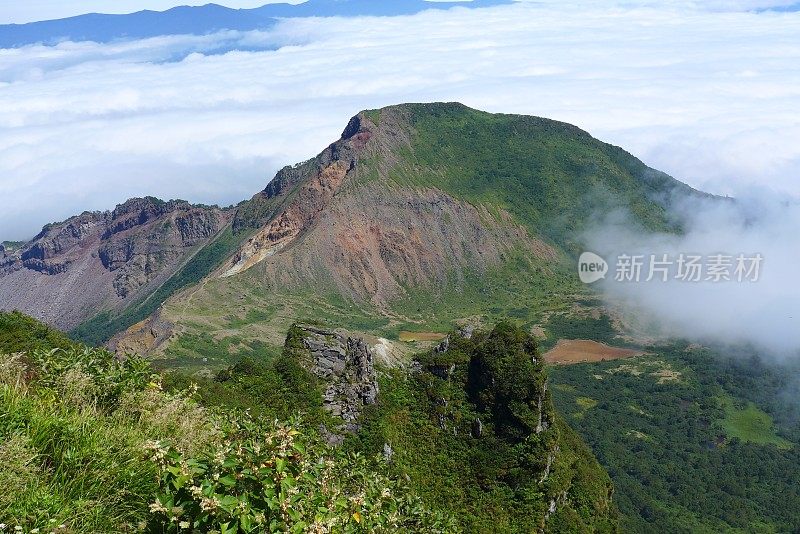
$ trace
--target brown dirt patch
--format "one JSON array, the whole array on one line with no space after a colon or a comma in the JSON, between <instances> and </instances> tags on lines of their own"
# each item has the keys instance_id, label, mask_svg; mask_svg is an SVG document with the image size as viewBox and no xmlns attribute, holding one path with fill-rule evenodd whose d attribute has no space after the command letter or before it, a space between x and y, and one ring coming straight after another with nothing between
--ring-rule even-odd
<instances>
[{"instance_id":1,"label":"brown dirt patch","mask_svg":"<svg viewBox=\"0 0 800 534\"><path fill-rule=\"evenodd\" d=\"M614 347L593 341L585 340L568 340L562 339L557 342L556 346L544 355L544 360L549 363L558 364L564 364L568 365L572 364L610 360L635 357L645 354L644 352L638 350Z\"/></svg>"},{"instance_id":2,"label":"brown dirt patch","mask_svg":"<svg viewBox=\"0 0 800 534\"><path fill-rule=\"evenodd\" d=\"M425 341L439 341L445 338L446 334L439 333L433 332L419 332L401 331L399 334L399 340L404 342Z\"/></svg>"}]
</instances>

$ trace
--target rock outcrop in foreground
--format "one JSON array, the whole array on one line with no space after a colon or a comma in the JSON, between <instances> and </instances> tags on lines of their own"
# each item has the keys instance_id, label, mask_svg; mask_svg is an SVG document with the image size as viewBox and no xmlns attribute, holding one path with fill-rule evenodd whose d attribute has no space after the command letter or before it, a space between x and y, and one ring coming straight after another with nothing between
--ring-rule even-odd
<instances>
[{"instance_id":1,"label":"rock outcrop in foreground","mask_svg":"<svg viewBox=\"0 0 800 534\"><path fill-rule=\"evenodd\" d=\"M340 432L356 432L359 428L358 421L365 405L376 404L379 390L373 355L364 339L351 337L341 332L303 324L294 326L286 343L295 347L295 353L302 365L320 380L324 410L334 417L341 419L342 423L338 428L329 430L338 434L329 434L329 439L335 442L341 440Z\"/></svg>"}]
</instances>

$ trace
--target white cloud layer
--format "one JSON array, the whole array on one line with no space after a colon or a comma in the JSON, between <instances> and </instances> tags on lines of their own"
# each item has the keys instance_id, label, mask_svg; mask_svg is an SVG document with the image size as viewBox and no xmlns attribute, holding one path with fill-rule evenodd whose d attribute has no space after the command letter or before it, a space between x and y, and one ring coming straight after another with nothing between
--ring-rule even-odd
<instances>
[{"instance_id":1,"label":"white cloud layer","mask_svg":"<svg viewBox=\"0 0 800 534\"><path fill-rule=\"evenodd\" d=\"M269 33L226 33L206 37L172 36L120 44L68 43L0 51L0 239L31 237L42 224L88 209L105 209L134 195L151 195L225 204L247 198L264 187L279 166L309 158L338 136L350 116L359 110L408 101L459 101L484 110L541 115L577 124L602 139L624 147L651 165L704 190L735 195L753 188L800 196L800 13L740 12L766 6L758 1L700 3L647 1L618 3L598 2L526 2L488 9L432 11L409 17L358 19L302 19L286 21ZM226 47L279 49L208 56L201 52L219 48L222 40Z\"/></svg>"}]
</instances>

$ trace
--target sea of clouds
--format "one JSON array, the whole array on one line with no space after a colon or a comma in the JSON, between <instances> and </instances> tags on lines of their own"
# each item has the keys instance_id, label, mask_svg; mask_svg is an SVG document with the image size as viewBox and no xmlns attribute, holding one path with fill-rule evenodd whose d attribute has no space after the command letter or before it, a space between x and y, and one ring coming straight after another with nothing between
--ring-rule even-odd
<instances>
[{"instance_id":1,"label":"sea of clouds","mask_svg":"<svg viewBox=\"0 0 800 534\"><path fill-rule=\"evenodd\" d=\"M489 111L535 114L575 123L602 139L624 147L651 165L704 190L735 195L753 187L793 196L800 195L800 56L800 13L743 11L772 6L777 2L558 2L550 0L490 8L431 11L408 17L286 20L269 32L227 32L206 36L170 36L124 43L63 43L54 47L32 46L0 51L0 239L30 238L44 224L89 209L107 209L131 196L147 194L221 204L237 202L262 189L280 166L310 158L338 136L349 118L359 110L408 101L458 101Z\"/></svg>"},{"instance_id":2,"label":"sea of clouds","mask_svg":"<svg viewBox=\"0 0 800 534\"><path fill-rule=\"evenodd\" d=\"M584 237L588 248L608 261L608 273L595 283L612 306L626 314L628 320L650 335L685 338L726 347L750 347L779 362L800 357L800 202L786 200L783 196L754 191L740 199L700 198L679 200L672 213L683 226L682 233L655 234L638 230L634 220L622 211L600 215ZM699 271L692 272L686 267L680 272L679 260L688 261L691 257L698 258ZM638 274L631 266L634 261L642 265Z\"/></svg>"}]
</instances>

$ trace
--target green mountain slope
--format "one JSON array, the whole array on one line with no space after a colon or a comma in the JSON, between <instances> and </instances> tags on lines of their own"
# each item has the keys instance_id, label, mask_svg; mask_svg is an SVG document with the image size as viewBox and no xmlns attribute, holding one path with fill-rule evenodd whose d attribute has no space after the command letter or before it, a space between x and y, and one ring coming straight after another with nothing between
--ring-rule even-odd
<instances>
[{"instance_id":1,"label":"green mountain slope","mask_svg":"<svg viewBox=\"0 0 800 534\"><path fill-rule=\"evenodd\" d=\"M270 361L246 359L206 380L173 373L167 376L172 388L183 389L189 380L199 380L199 397L206 405L238 407L263 418L280 418L299 411L310 425L321 428L328 439L341 444L342 451L383 456L396 476L408 479L415 491L429 507L455 519L456 526L467 532L615 532L618 520L611 482L588 448L553 409L543 367L533 338L517 326L502 322L490 330L450 334L447 343L415 356L415 363L410 370L380 367L373 373L368 351L352 336L310 325L293 325L281 355ZM342 367L325 362L338 360L337 354L343 357ZM346 376L344 383L333 377Z\"/></svg>"},{"instance_id":2,"label":"green mountain slope","mask_svg":"<svg viewBox=\"0 0 800 534\"><path fill-rule=\"evenodd\" d=\"M121 361L110 352L69 343L61 334L23 315L0 313L0 496L0 530L14 532L204 532L247 533L316 531L332 527L339 532L459 532L452 517L428 509L409 485L395 476L383 460L329 446L320 439L316 430L298 421L282 422L267 418L254 418L232 406L204 407L196 401L196 389L162 392L162 380L143 359L133 358Z\"/></svg>"},{"instance_id":3,"label":"green mountain slope","mask_svg":"<svg viewBox=\"0 0 800 534\"><path fill-rule=\"evenodd\" d=\"M74 344L46 326L20 314L0 314L0 480L9 491L0 496L0 514L5 528L27 531L46 528L66 532L314 532L327 529L337 532L616 532L617 518L610 479L575 433L554 413L535 340L513 324L500 323L491 331L452 335L448 344L418 357L419 369L411 373L387 370L368 398L345 394L331 411L331 388L361 388L376 377L368 347L360 340L309 326L292 328L281 356L271 362L243 361L210 380L179 374L159 375L141 358L116 359L110 352ZM319 358L335 358L346 349L348 355L338 370L319 372ZM352 419L356 405L367 410ZM337 384L336 372L348 378Z\"/></svg>"},{"instance_id":4,"label":"green mountain slope","mask_svg":"<svg viewBox=\"0 0 800 534\"><path fill-rule=\"evenodd\" d=\"M620 149L600 142L574 126L534 117L486 114L458 104L409 104L360 113L351 121L340 140L306 163L283 170L263 193L240 206L233 222L237 228L254 228L252 237L220 268L197 285L167 300L154 321L143 323L120 338L121 349L150 353L172 366L223 366L238 355L256 354L265 343L275 353L287 328L298 319L322 320L399 342L402 330L447 332L461 320L488 322L510 315L531 326L555 311L566 309L585 289L576 281L571 264L580 247L580 232L600 216L620 210L632 214L632 220L644 229L679 231L679 221L670 220L668 205L676 197L699 194L678 181L651 169ZM400 342L397 352L411 350Z\"/></svg>"}]
</instances>

